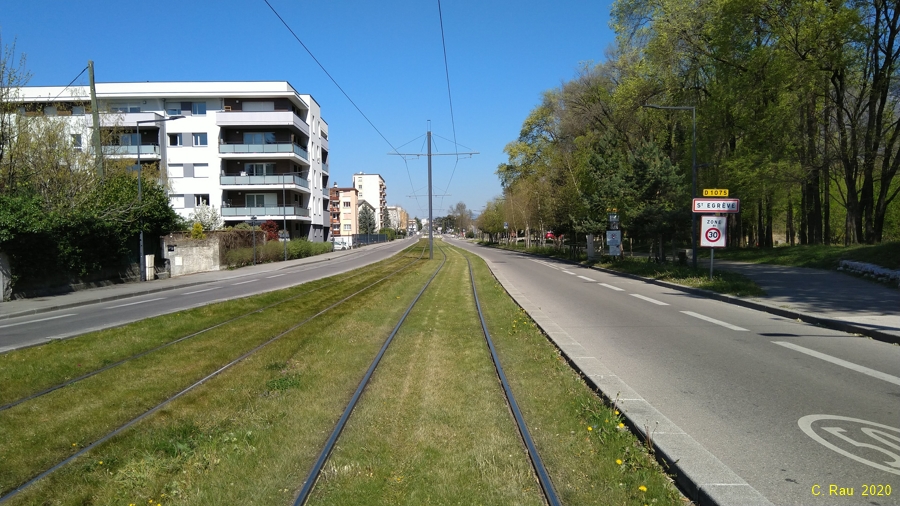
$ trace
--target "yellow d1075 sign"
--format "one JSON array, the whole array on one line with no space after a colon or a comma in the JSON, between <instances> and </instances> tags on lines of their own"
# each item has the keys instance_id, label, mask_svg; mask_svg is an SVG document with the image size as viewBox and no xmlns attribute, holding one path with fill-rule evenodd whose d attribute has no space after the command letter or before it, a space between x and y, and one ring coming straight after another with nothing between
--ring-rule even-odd
<instances>
[{"instance_id":1,"label":"yellow d1075 sign","mask_svg":"<svg viewBox=\"0 0 900 506\"><path fill-rule=\"evenodd\" d=\"M725 197L729 196L729 189L703 189L703 197Z\"/></svg>"}]
</instances>

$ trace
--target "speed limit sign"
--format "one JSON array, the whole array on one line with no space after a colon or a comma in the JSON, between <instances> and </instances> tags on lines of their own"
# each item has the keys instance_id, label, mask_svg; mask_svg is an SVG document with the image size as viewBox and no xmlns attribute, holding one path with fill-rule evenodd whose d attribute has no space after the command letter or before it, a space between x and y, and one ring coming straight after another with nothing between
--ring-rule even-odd
<instances>
[{"instance_id":1,"label":"speed limit sign","mask_svg":"<svg viewBox=\"0 0 900 506\"><path fill-rule=\"evenodd\" d=\"M703 216L701 222L701 247L722 248L726 247L726 217L712 216Z\"/></svg>"}]
</instances>

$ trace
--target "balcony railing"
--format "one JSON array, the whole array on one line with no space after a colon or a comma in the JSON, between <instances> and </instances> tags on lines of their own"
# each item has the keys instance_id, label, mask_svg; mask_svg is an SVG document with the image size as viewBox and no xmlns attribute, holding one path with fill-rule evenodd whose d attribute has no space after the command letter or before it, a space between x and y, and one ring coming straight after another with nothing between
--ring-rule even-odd
<instances>
[{"instance_id":1,"label":"balcony railing","mask_svg":"<svg viewBox=\"0 0 900 506\"><path fill-rule=\"evenodd\" d=\"M140 148L140 154L150 156L160 156L160 147L157 145L143 145L139 146L135 145L124 145L120 146L112 145L107 145L102 147L102 151L104 155L131 155L136 156L138 152L138 148Z\"/></svg>"},{"instance_id":2,"label":"balcony railing","mask_svg":"<svg viewBox=\"0 0 900 506\"><path fill-rule=\"evenodd\" d=\"M240 154L249 153L253 154L264 153L293 153L308 161L308 152L298 145L291 143L277 143L273 144L219 144L219 153L224 154Z\"/></svg>"},{"instance_id":3,"label":"balcony railing","mask_svg":"<svg viewBox=\"0 0 900 506\"><path fill-rule=\"evenodd\" d=\"M229 185L276 185L280 186L287 185L294 185L309 189L308 181L296 175L270 175L258 176L255 175L251 176L220 176L220 184L224 186Z\"/></svg>"},{"instance_id":4,"label":"balcony railing","mask_svg":"<svg viewBox=\"0 0 900 506\"><path fill-rule=\"evenodd\" d=\"M216 113L216 124L220 127L240 127L244 126L257 127L282 126L292 127L308 136L309 134L309 126L304 120L292 111L220 111Z\"/></svg>"},{"instance_id":5,"label":"balcony railing","mask_svg":"<svg viewBox=\"0 0 900 506\"><path fill-rule=\"evenodd\" d=\"M324 163L323 162L322 167L323 172L328 173L329 171L329 165L328 163Z\"/></svg>"},{"instance_id":6,"label":"balcony railing","mask_svg":"<svg viewBox=\"0 0 900 506\"><path fill-rule=\"evenodd\" d=\"M246 217L255 216L260 217L275 216L280 217L284 216L289 217L309 217L309 209L293 206L286 207L221 207L222 217Z\"/></svg>"}]
</instances>

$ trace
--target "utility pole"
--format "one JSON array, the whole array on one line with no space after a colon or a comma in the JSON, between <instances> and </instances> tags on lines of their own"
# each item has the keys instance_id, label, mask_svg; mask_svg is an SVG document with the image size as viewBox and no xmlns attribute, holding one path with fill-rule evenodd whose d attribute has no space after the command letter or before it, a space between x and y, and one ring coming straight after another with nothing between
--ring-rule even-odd
<instances>
[{"instance_id":1,"label":"utility pole","mask_svg":"<svg viewBox=\"0 0 900 506\"><path fill-rule=\"evenodd\" d=\"M103 159L101 147L99 113L99 109L96 94L96 88L94 74L94 68L93 61L89 60L88 64L90 87L91 105L93 125L92 138L92 143L94 151L98 175L102 180L104 176Z\"/></svg>"},{"instance_id":2,"label":"utility pole","mask_svg":"<svg viewBox=\"0 0 900 506\"><path fill-rule=\"evenodd\" d=\"M444 155L443 156L453 155L457 156L462 155L470 155L481 154L477 152L453 153L443 153L436 155L432 155L431 139L432 135L430 127L430 120L428 120L427 141L428 146L427 153L423 156L427 156L428 178L428 209L429 231L429 258L433 260L433 230L434 226L433 222L432 185L432 156ZM420 153L407 153L405 154L396 152L388 154L403 156L414 156L419 157L424 155Z\"/></svg>"}]
</instances>

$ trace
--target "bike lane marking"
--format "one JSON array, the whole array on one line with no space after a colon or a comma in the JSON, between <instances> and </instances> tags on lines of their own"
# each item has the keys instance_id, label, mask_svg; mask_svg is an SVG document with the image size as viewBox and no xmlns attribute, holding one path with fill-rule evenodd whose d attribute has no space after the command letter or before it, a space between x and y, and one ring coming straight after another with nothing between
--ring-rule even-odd
<instances>
[{"instance_id":1,"label":"bike lane marking","mask_svg":"<svg viewBox=\"0 0 900 506\"><path fill-rule=\"evenodd\" d=\"M773 343L808 355L870 376L896 385L900 385L900 377L893 376L879 371L813 350L787 342L772 341Z\"/></svg>"}]
</instances>

